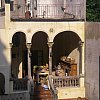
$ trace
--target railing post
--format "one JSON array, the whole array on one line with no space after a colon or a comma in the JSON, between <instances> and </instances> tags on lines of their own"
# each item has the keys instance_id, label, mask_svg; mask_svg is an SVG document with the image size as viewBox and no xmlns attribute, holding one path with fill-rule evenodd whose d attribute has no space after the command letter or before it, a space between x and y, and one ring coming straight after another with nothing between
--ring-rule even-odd
<instances>
[{"instance_id":1,"label":"railing post","mask_svg":"<svg viewBox=\"0 0 100 100\"><path fill-rule=\"evenodd\" d=\"M13 93L13 80L10 80L10 93Z\"/></svg>"},{"instance_id":2,"label":"railing post","mask_svg":"<svg viewBox=\"0 0 100 100\"><path fill-rule=\"evenodd\" d=\"M52 80L53 80L55 79L51 76L53 75L49 75L49 80L50 88L52 92L53 98L53 100L58 100L58 95L57 97L58 92L55 86L54 85Z\"/></svg>"},{"instance_id":3,"label":"railing post","mask_svg":"<svg viewBox=\"0 0 100 100\"><path fill-rule=\"evenodd\" d=\"M84 89L84 75L82 74L80 74L80 87L83 87Z\"/></svg>"}]
</instances>

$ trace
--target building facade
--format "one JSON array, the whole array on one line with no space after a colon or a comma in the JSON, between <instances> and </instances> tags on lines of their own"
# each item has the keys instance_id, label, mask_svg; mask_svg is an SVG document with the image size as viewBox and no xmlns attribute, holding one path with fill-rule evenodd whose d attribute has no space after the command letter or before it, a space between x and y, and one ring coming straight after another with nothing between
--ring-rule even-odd
<instances>
[{"instance_id":1,"label":"building facade","mask_svg":"<svg viewBox=\"0 0 100 100\"><path fill-rule=\"evenodd\" d=\"M88 83L90 84L89 78L88 76L92 74L88 73L89 68L88 65L89 65L86 54L88 54L87 37L88 39L88 27L87 29L88 24L86 24L85 17L85 0L79 1L81 0L62 0L64 1L58 0L48 0L44 3L43 0L23 0L21 1L15 0L10 3L11 4L7 3L5 5L5 12L3 15L3 10L0 14L0 20L2 24L0 26L0 73L2 82L2 86L1 91L4 91L5 94L20 93L24 93L24 92L28 94L30 90L29 85L32 77L34 81L33 75L34 77L33 72L34 66L42 66L48 64L49 68L49 75L56 77L52 75L55 70L55 66L58 66L61 57L66 56L74 59L74 63L77 65L76 74L72 74L62 78L66 79L67 81L61 81L62 85L58 86L55 82L55 78L51 79L54 80L54 85L56 86L56 90L58 91L57 95L58 99L68 99L81 97L83 98L85 97L92 98L88 100L93 100L93 97L91 97L91 91L89 87L88 89ZM18 79L21 85L25 84L25 85L24 89L22 86L21 90L16 87L17 86L19 87L18 82L13 79ZM94 94L99 93L97 89L98 88L97 84L95 88L95 90ZM28 76L29 80L27 82L24 80L25 76ZM96 94L94 99L99 100L98 94L97 96ZM57 77L58 81L62 77ZM94 91L92 87L92 91ZM97 76L98 78L98 73ZM95 82L95 77L94 80ZM23 80L25 81L20 81ZM65 86L64 83L65 82Z\"/></svg>"}]
</instances>

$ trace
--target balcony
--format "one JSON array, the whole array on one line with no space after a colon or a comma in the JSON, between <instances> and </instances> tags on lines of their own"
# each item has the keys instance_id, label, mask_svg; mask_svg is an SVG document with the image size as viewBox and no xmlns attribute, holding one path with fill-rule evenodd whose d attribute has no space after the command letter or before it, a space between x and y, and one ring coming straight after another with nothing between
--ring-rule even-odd
<instances>
[{"instance_id":1,"label":"balcony","mask_svg":"<svg viewBox=\"0 0 100 100\"><path fill-rule=\"evenodd\" d=\"M13 81L13 91L27 91L28 89L28 80L24 79L16 79L14 80Z\"/></svg>"},{"instance_id":2,"label":"balcony","mask_svg":"<svg viewBox=\"0 0 100 100\"><path fill-rule=\"evenodd\" d=\"M14 20L35 20L33 21L40 20L83 20L85 19L84 6L83 4L72 4L68 5L67 3L67 5L59 4L53 4L51 5L47 4L43 4L39 5L39 3L36 7L32 7L30 8L26 5L20 5L16 4L12 6L11 7L11 19Z\"/></svg>"},{"instance_id":3,"label":"balcony","mask_svg":"<svg viewBox=\"0 0 100 100\"><path fill-rule=\"evenodd\" d=\"M11 93L17 93L29 91L28 89L29 89L28 85L29 87L28 80L27 79L23 79L22 77L22 79L12 78L10 80L11 84L10 82L11 86Z\"/></svg>"}]
</instances>

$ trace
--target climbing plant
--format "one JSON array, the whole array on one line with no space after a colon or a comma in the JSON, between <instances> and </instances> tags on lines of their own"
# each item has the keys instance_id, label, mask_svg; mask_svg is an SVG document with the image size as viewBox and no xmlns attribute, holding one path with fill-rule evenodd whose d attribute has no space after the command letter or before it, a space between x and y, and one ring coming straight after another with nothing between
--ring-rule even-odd
<instances>
[{"instance_id":1,"label":"climbing plant","mask_svg":"<svg viewBox=\"0 0 100 100\"><path fill-rule=\"evenodd\" d=\"M99 22L100 20L100 0L87 0L86 5L87 3L86 8L86 17L87 21L95 21Z\"/></svg>"}]
</instances>

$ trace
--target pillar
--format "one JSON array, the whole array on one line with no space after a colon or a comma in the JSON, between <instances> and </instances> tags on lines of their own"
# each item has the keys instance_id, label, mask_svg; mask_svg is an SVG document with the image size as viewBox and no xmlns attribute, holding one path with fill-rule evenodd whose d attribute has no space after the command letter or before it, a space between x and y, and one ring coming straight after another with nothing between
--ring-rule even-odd
<instances>
[{"instance_id":1,"label":"pillar","mask_svg":"<svg viewBox=\"0 0 100 100\"><path fill-rule=\"evenodd\" d=\"M48 42L47 45L48 43L49 51L49 75L53 74L52 73L52 47L54 43L52 42Z\"/></svg>"},{"instance_id":2,"label":"pillar","mask_svg":"<svg viewBox=\"0 0 100 100\"><path fill-rule=\"evenodd\" d=\"M12 74L12 49L13 43L9 43L10 47L9 45L10 49L10 63L9 76L10 80L9 85L10 89L9 87L9 92L12 93L13 91L13 87Z\"/></svg>"},{"instance_id":3,"label":"pillar","mask_svg":"<svg viewBox=\"0 0 100 100\"><path fill-rule=\"evenodd\" d=\"M5 4L5 27L8 28L9 28L10 22L10 16L11 18L10 13L10 4Z\"/></svg>"},{"instance_id":4,"label":"pillar","mask_svg":"<svg viewBox=\"0 0 100 100\"><path fill-rule=\"evenodd\" d=\"M11 58L10 67L10 77L11 79L12 71L12 49L13 43L10 43L10 60Z\"/></svg>"},{"instance_id":5,"label":"pillar","mask_svg":"<svg viewBox=\"0 0 100 100\"><path fill-rule=\"evenodd\" d=\"M30 49L32 44L31 43L27 43L27 47L28 51L27 53L28 61L28 78L31 79L32 78L31 75L31 53Z\"/></svg>"},{"instance_id":6,"label":"pillar","mask_svg":"<svg viewBox=\"0 0 100 100\"><path fill-rule=\"evenodd\" d=\"M80 52L79 59L79 74L84 74L84 70L83 67L84 67L82 63L84 63L83 60L84 59L83 56L83 49L82 51L83 47L83 42L81 41L79 41L79 54Z\"/></svg>"},{"instance_id":7,"label":"pillar","mask_svg":"<svg viewBox=\"0 0 100 100\"><path fill-rule=\"evenodd\" d=\"M79 46L80 58L79 70L80 78L80 87L84 87L84 52L83 48L84 50L83 43L85 42L79 41Z\"/></svg>"}]
</instances>

